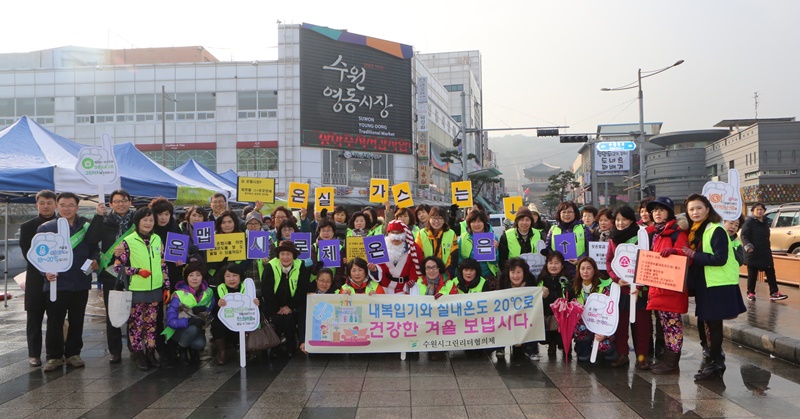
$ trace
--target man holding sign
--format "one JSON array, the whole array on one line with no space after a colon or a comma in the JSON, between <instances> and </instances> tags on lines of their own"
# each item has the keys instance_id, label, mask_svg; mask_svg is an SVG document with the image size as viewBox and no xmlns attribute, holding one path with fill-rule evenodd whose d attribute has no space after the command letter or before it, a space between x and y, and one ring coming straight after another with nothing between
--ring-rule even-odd
<instances>
[{"instance_id":1,"label":"man holding sign","mask_svg":"<svg viewBox=\"0 0 800 419\"><path fill-rule=\"evenodd\" d=\"M108 303L109 291L114 289L117 279L116 275L111 268L107 270L114 255L114 251L121 243L124 238L133 231L132 223L133 211L131 211L131 196L125 189L111 191L109 204L111 211L102 203L98 203L96 209L96 215L91 221L90 229L93 233L91 239L100 243L101 257L100 256L98 281L102 284L104 302L106 306L106 335L108 348L110 355L109 362L115 364L121 362L122 340L121 328L113 327L108 317Z\"/></svg>"},{"instance_id":2,"label":"man holding sign","mask_svg":"<svg viewBox=\"0 0 800 419\"><path fill-rule=\"evenodd\" d=\"M91 234L87 234L90 222L84 217L77 215L79 199L73 192L63 192L57 196L57 206L59 213L59 219L49 221L38 228L37 233L51 233L65 238L72 249L72 264L60 273L45 272L45 292L49 291L51 286L56 286L57 298L47 302L47 328L45 340L47 362L44 368L45 372L56 371L66 362L69 366L78 368L86 366L80 355L83 344L82 337L85 311L91 286L91 278L82 267L88 263L91 270L97 269L98 250L97 243L91 241ZM47 236L38 234L32 240L31 251L36 251L49 240ZM65 219L69 227L67 231L60 231L58 222L61 218ZM65 340L63 334L64 322L68 315L69 329Z\"/></svg>"}]
</instances>

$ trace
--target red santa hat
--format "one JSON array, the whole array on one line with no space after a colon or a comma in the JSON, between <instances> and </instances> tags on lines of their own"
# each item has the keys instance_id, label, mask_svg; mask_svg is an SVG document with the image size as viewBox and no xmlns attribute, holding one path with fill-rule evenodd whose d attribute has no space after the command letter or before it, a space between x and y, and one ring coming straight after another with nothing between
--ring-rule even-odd
<instances>
[{"instance_id":1,"label":"red santa hat","mask_svg":"<svg viewBox=\"0 0 800 419\"><path fill-rule=\"evenodd\" d=\"M413 264L417 278L423 277L420 269L419 257L417 253L414 238L412 232L406 224L399 220L392 220L387 226L386 233L400 232L405 234L407 247L409 250L409 259Z\"/></svg>"}]
</instances>

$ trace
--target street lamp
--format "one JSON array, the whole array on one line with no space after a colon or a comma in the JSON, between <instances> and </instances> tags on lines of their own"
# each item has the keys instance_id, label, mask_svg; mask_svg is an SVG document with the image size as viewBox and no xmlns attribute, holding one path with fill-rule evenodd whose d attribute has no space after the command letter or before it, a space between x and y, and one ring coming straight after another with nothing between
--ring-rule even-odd
<instances>
[{"instance_id":1,"label":"street lamp","mask_svg":"<svg viewBox=\"0 0 800 419\"><path fill-rule=\"evenodd\" d=\"M162 107L161 111L162 127L162 166L166 167L165 160L166 156L165 125L165 100L168 99L173 102L177 103L178 101L176 98L167 96L164 85L162 85Z\"/></svg>"},{"instance_id":2,"label":"street lamp","mask_svg":"<svg viewBox=\"0 0 800 419\"><path fill-rule=\"evenodd\" d=\"M637 81L615 88L602 88L601 91L615 91L626 90L634 88L638 88L639 113L639 137L637 141L640 147L639 153L640 165L640 193L641 199L644 199L644 191L647 187L646 180L645 151L645 137L644 126L643 103L642 78L650 77L682 64L685 60L680 60L671 65L657 70L645 71L638 69L638 74Z\"/></svg>"}]
</instances>

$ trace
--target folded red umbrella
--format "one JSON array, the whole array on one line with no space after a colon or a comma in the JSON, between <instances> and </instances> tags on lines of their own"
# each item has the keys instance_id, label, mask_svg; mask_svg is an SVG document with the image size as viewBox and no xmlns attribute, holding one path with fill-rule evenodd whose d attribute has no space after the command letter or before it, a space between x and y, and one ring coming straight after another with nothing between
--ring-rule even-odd
<instances>
[{"instance_id":1,"label":"folded red umbrella","mask_svg":"<svg viewBox=\"0 0 800 419\"><path fill-rule=\"evenodd\" d=\"M569 302L564 298L559 298L550 305L558 323L565 355L565 359L568 360L570 355L568 349L572 340L574 330L576 325L579 321L584 308L581 304L574 300Z\"/></svg>"}]
</instances>

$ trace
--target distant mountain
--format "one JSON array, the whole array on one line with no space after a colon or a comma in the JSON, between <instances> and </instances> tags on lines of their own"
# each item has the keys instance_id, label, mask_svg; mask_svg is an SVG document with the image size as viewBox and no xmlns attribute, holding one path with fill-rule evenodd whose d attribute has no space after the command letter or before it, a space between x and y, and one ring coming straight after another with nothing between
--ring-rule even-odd
<instances>
[{"instance_id":1,"label":"distant mountain","mask_svg":"<svg viewBox=\"0 0 800 419\"><path fill-rule=\"evenodd\" d=\"M555 166L559 166L564 170L569 170L571 166L577 157L577 153L582 144L561 144L558 137L538 137L522 135L506 135L489 138L489 147L497 156L498 167L506 181L507 189L510 195L515 195L520 181L524 182L523 169L539 162L545 162Z\"/></svg>"}]
</instances>

